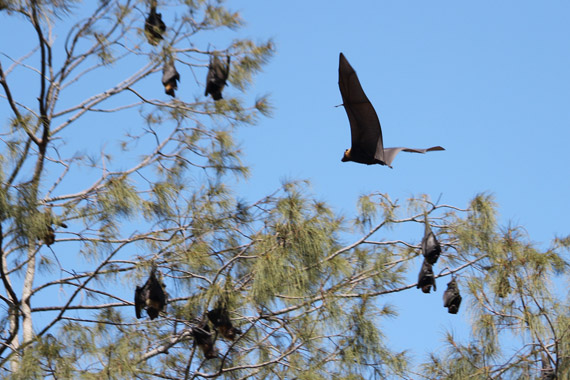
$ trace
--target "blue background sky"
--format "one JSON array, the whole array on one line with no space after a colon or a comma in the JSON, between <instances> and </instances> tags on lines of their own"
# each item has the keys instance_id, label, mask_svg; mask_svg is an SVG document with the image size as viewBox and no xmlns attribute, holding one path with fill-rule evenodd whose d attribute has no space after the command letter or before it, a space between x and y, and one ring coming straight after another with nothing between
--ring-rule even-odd
<instances>
[{"instance_id":1,"label":"blue background sky","mask_svg":"<svg viewBox=\"0 0 570 380\"><path fill-rule=\"evenodd\" d=\"M327 201L347 217L354 216L357 196L372 192L388 193L392 199L403 200L423 192L444 203L462 207L478 192L492 192L498 201L501 222L524 225L532 240L546 247L553 236L569 234L570 178L568 146L570 142L570 3L566 1L480 1L471 3L448 1L281 1L248 0L227 2L230 8L240 11L247 26L230 35L234 38L245 36L261 40L273 37L277 48L275 55L250 89L253 94L270 94L275 111L272 118L263 118L258 125L241 130L238 136L252 171L251 179L238 183L237 189L246 199L255 200L275 190L283 179L309 179L318 198ZM342 102L338 86L338 52L343 52L357 73L365 92L377 111L382 125L385 146L427 147L441 144L447 150L423 155L400 153L393 163L394 169L340 162L343 151L350 146L349 124L344 108L335 106ZM464 308L457 317L449 315L441 305L445 279L435 294L425 295L415 288L393 297L380 298L380 302L393 302L401 316L385 325L391 346L400 349L410 348L418 360L424 359L424 353L439 346L445 329L456 330L462 337L467 334L468 315ZM11 29L18 20L0 15L1 49L18 57L24 41L34 42L30 29L15 31ZM178 96L201 95L204 90L196 86L191 74L180 69L182 77ZM82 129L79 133L100 133L101 144L91 144L96 150L105 144L104 128L113 128L113 124L100 124L101 129ZM420 241L424 229L419 225L416 233L399 236L381 233L380 238L400 238ZM122 77L123 72L115 71L112 78L96 76L92 86ZM147 84L162 92L158 72ZM242 96L235 87L230 86L223 94ZM416 279L418 268L410 268L410 282ZM174 16L162 9L166 21ZM426 332L426 324L435 327Z\"/></svg>"}]
</instances>

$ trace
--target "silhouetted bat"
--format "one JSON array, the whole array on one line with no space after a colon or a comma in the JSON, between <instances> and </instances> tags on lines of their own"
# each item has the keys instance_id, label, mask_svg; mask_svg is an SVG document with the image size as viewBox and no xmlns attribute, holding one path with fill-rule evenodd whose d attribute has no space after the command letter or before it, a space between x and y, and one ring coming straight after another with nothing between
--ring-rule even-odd
<instances>
[{"instance_id":1,"label":"silhouetted bat","mask_svg":"<svg viewBox=\"0 0 570 380\"><path fill-rule=\"evenodd\" d=\"M170 59L165 62L163 69L163 73L162 82L165 88L165 93L171 96L175 96L175 90L177 90L177 83L180 79L180 76L176 69L174 65L174 60Z\"/></svg>"},{"instance_id":2,"label":"silhouetted bat","mask_svg":"<svg viewBox=\"0 0 570 380\"><path fill-rule=\"evenodd\" d=\"M205 97L210 93L215 101L222 99L222 91L227 82L229 74L230 66L230 56L227 57L227 63L225 66L216 55L212 55L210 59L209 68L207 76L206 82Z\"/></svg>"},{"instance_id":3,"label":"silhouetted bat","mask_svg":"<svg viewBox=\"0 0 570 380\"><path fill-rule=\"evenodd\" d=\"M225 338L233 341L237 335L243 332L239 329L234 327L229 317L229 315L226 309L219 306L211 310L207 314L208 318L219 332Z\"/></svg>"},{"instance_id":4,"label":"silhouetted bat","mask_svg":"<svg viewBox=\"0 0 570 380\"><path fill-rule=\"evenodd\" d=\"M462 298L458 287L455 278L451 278L453 279L447 284L447 288L443 295L444 307L448 308L448 313L453 314L457 314L461 303Z\"/></svg>"},{"instance_id":5,"label":"silhouetted bat","mask_svg":"<svg viewBox=\"0 0 570 380\"><path fill-rule=\"evenodd\" d=\"M417 288L421 288L422 292L426 293L430 293L431 287L432 285L435 292L436 290L436 286L435 279L432 267L432 265L424 259L418 278Z\"/></svg>"},{"instance_id":6,"label":"silhouetted bat","mask_svg":"<svg viewBox=\"0 0 570 380\"><path fill-rule=\"evenodd\" d=\"M430 227L429 222L426 215L425 222L425 231L424 236L422 240L422 253L425 259L432 265L436 263L441 253L441 247Z\"/></svg>"},{"instance_id":7,"label":"silhouetted bat","mask_svg":"<svg viewBox=\"0 0 570 380\"><path fill-rule=\"evenodd\" d=\"M210 359L218 357L218 350L214 347L214 343L211 335L211 331L206 321L202 326L197 326L192 329L192 334L194 338L196 345L198 345L202 351L206 359Z\"/></svg>"},{"instance_id":8,"label":"silhouetted bat","mask_svg":"<svg viewBox=\"0 0 570 380\"><path fill-rule=\"evenodd\" d=\"M151 320L153 320L158 317L160 311L162 311L166 303L166 295L164 291L163 286L158 280L155 275L156 269L152 268L149 278L142 287L137 286L135 292L135 298L134 296L136 316L139 320L141 317L141 311L146 308L147 313Z\"/></svg>"},{"instance_id":9,"label":"silhouetted bat","mask_svg":"<svg viewBox=\"0 0 570 380\"><path fill-rule=\"evenodd\" d=\"M51 224L50 224L48 225L47 226L47 230L46 234L43 238L44 243L49 247L50 246L55 243L55 231ZM58 223L54 223L57 225L64 228L67 228L67 224L60 222Z\"/></svg>"},{"instance_id":10,"label":"silhouetted bat","mask_svg":"<svg viewBox=\"0 0 570 380\"><path fill-rule=\"evenodd\" d=\"M166 27L162 19L161 14L156 12L156 6L152 5L148 16L145 22L145 34L149 43L152 45L157 45L159 41L163 39L162 35L165 31Z\"/></svg>"},{"instance_id":11,"label":"silhouetted bat","mask_svg":"<svg viewBox=\"0 0 570 380\"><path fill-rule=\"evenodd\" d=\"M418 153L423 153L431 151L445 150L440 145L425 149L418 149L402 147L390 148L384 148L383 143L381 127L377 114L364 92L355 71L351 66L342 53L340 53L339 72L339 86L343 101L343 105L348 116L351 129L351 148L346 150L341 161L345 162L350 161L369 165L374 164L386 165L390 167L393 160L400 151Z\"/></svg>"}]
</instances>

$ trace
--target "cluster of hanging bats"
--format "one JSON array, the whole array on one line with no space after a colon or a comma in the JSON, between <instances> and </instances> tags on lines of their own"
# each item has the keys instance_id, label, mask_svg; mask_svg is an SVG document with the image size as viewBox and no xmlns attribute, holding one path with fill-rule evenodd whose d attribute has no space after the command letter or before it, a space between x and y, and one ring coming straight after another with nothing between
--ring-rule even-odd
<instances>
[{"instance_id":1,"label":"cluster of hanging bats","mask_svg":"<svg viewBox=\"0 0 570 380\"><path fill-rule=\"evenodd\" d=\"M149 277L144 285L136 287L134 297L135 311L137 319L142 318L142 311L145 309L151 321L158 317L160 312L164 310L166 304L167 298L164 288L164 284L160 282L156 275L156 268L152 267ZM233 326L226 307L220 303L213 309L206 313L207 318L219 334L225 339L233 341L237 335L242 334L241 330ZM197 324L192 329L192 335L196 344L202 351L206 359L210 359L218 357L218 352L214 344L213 335L207 320L197 322Z\"/></svg>"},{"instance_id":2,"label":"cluster of hanging bats","mask_svg":"<svg viewBox=\"0 0 570 380\"><path fill-rule=\"evenodd\" d=\"M351 147L345 151L341 161L350 161L367 165L378 164L390 167L396 155L400 152L422 153L445 150L440 145L424 149L402 147L384 148L380 123L377 114L364 92L355 71L348 62L344 55L340 52L339 71L339 85L344 107L349 119L351 131ZM232 341L243 331L233 326L226 307L221 303L206 313L207 320L199 321L191 331L195 342L201 349L206 359L218 357L218 352L214 345L213 335L207 319L219 334L225 339ZM156 276L156 268L153 267L145 284L136 287L134 299L136 317L141 318L144 309L147 313L150 319L154 321L165 308L167 297L163 285ZM417 288L429 294L432 287L436 290L435 278L433 267L441 253L441 247L432 231L426 216L424 236L420 247L424 258L418 278ZM222 99L222 92L229 74L230 56L225 65L214 54L210 60L206 86L205 96L210 94L215 101ZM166 29L160 13L156 13L156 5L152 5L145 23L145 34L150 44L157 45ZM444 305L450 314L457 314L462 300L455 277L452 277L443 296ZM173 60L169 58L164 65L162 81L167 95L174 96L180 76L175 67ZM44 242L49 246L55 242L55 231L50 224ZM63 227L68 227L63 224L58 224Z\"/></svg>"},{"instance_id":3,"label":"cluster of hanging bats","mask_svg":"<svg viewBox=\"0 0 570 380\"><path fill-rule=\"evenodd\" d=\"M222 99L222 91L226 84L229 75L230 63L230 56L227 56L227 61L224 65L217 55L213 54L210 59L208 72L206 82L205 96L210 94L215 101ZM149 14L145 21L145 34L150 45L157 45L162 38L166 30L166 26L162 19L162 15L156 11L156 5L152 3ZM171 58L166 60L163 69L162 83L165 89L165 93L173 97L175 96L175 90L177 90L177 82L180 81L180 75L177 71L174 64L174 60Z\"/></svg>"}]
</instances>

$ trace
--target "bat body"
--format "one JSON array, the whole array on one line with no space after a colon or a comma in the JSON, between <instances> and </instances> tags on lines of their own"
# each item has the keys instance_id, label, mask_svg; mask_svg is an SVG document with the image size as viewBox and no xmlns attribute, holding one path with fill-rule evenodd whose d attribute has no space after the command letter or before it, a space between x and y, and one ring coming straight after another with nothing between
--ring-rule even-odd
<instances>
[{"instance_id":1,"label":"bat body","mask_svg":"<svg viewBox=\"0 0 570 380\"><path fill-rule=\"evenodd\" d=\"M216 101L222 99L222 91L226 84L229 75L230 63L230 56L227 57L227 63L225 66L216 55L212 55L210 60L206 83L205 96L211 94L212 98Z\"/></svg>"},{"instance_id":2,"label":"bat body","mask_svg":"<svg viewBox=\"0 0 570 380\"><path fill-rule=\"evenodd\" d=\"M422 253L425 259L432 265L436 263L441 253L441 247L435 236L435 235L432 231L426 216L425 225L425 231L421 246L422 248Z\"/></svg>"},{"instance_id":3,"label":"bat body","mask_svg":"<svg viewBox=\"0 0 570 380\"><path fill-rule=\"evenodd\" d=\"M233 341L237 335L241 334L243 332L241 330L233 326L228 313L226 309L222 307L217 307L211 310L207 314L208 318L224 338Z\"/></svg>"},{"instance_id":4,"label":"bat body","mask_svg":"<svg viewBox=\"0 0 570 380\"><path fill-rule=\"evenodd\" d=\"M199 346L203 353L205 358L208 359L216 358L218 355L218 350L214 347L214 343L211 335L211 331L206 321L203 325L194 327L192 330L192 334L195 340L195 344Z\"/></svg>"},{"instance_id":5,"label":"bat body","mask_svg":"<svg viewBox=\"0 0 570 380\"><path fill-rule=\"evenodd\" d=\"M143 309L146 309L147 313L151 320L153 320L158 317L159 312L163 310L166 303L166 294L164 291L163 286L156 277L154 268L153 268L147 281L142 287L137 286L135 290L135 298L134 296L136 316L139 320L142 316L141 314Z\"/></svg>"},{"instance_id":6,"label":"bat body","mask_svg":"<svg viewBox=\"0 0 570 380\"><path fill-rule=\"evenodd\" d=\"M162 83L165 88L165 93L173 97L175 96L175 90L177 90L177 83L180 79L180 75L177 71L174 65L174 61L171 59L165 62L163 69Z\"/></svg>"},{"instance_id":7,"label":"bat body","mask_svg":"<svg viewBox=\"0 0 570 380\"><path fill-rule=\"evenodd\" d=\"M44 242L48 247L55 243L55 231L51 224L48 224L46 233L43 237ZM66 228L67 228L67 224L59 222L61 223L54 223L61 227Z\"/></svg>"},{"instance_id":8,"label":"bat body","mask_svg":"<svg viewBox=\"0 0 570 380\"><path fill-rule=\"evenodd\" d=\"M417 288L421 288L422 292L426 293L430 293L432 285L435 292L436 288L435 277L433 271L432 265L424 259L418 278Z\"/></svg>"},{"instance_id":9,"label":"bat body","mask_svg":"<svg viewBox=\"0 0 570 380\"><path fill-rule=\"evenodd\" d=\"M47 232L43 239L45 244L49 247L50 246L55 242L55 232L52 226L48 224L47 228Z\"/></svg>"},{"instance_id":10,"label":"bat body","mask_svg":"<svg viewBox=\"0 0 570 380\"><path fill-rule=\"evenodd\" d=\"M163 39L162 35L165 31L166 27L162 19L161 14L156 12L156 6L151 6L149 14L145 22L145 34L149 43L152 45L157 45L159 41Z\"/></svg>"},{"instance_id":11,"label":"bat body","mask_svg":"<svg viewBox=\"0 0 570 380\"><path fill-rule=\"evenodd\" d=\"M457 314L461 303L462 298L459 291L455 277L447 284L447 288L443 295L444 307L448 308L448 313L453 314Z\"/></svg>"},{"instance_id":12,"label":"bat body","mask_svg":"<svg viewBox=\"0 0 570 380\"><path fill-rule=\"evenodd\" d=\"M363 90L355 71L342 53L340 53L339 70L339 85L344 107L350 123L351 131L351 147L345 151L342 160L343 162L350 161L368 165L377 164L391 166L392 161L399 152L425 153L431 151L445 150L440 146L436 146L424 149L407 148L407 147L384 148L380 122L375 110Z\"/></svg>"}]
</instances>

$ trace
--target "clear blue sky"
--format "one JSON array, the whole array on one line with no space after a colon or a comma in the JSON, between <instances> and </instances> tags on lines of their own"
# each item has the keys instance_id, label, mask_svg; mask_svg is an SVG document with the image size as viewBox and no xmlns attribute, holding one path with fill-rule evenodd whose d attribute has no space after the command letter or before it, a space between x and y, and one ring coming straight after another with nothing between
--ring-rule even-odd
<instances>
[{"instance_id":1,"label":"clear blue sky","mask_svg":"<svg viewBox=\"0 0 570 380\"><path fill-rule=\"evenodd\" d=\"M273 37L278 51L250 89L255 94L270 94L275 110L273 117L262 119L258 125L241 130L238 135L252 171L250 181L239 183L238 190L250 201L274 191L283 179L310 179L314 193L348 217L354 215L357 196L379 191L401 200L423 193L448 204L463 207L478 192L492 192L499 204L501 222L523 225L533 240L546 246L554 236L569 234L570 196L570 128L570 3L566 1L481 1L468 3L452 1L286 1L247 0L227 2L230 8L240 11L247 26L232 37L246 36L261 40ZM343 151L350 146L349 123L343 107L334 107L342 102L338 87L338 52L343 52L357 72L363 87L379 116L382 126L385 146L427 147L441 144L447 151L421 155L400 153L393 164L394 169L340 162ZM419 361L427 350L440 346L444 328L454 329L464 336L468 314L450 316L440 304L446 281L440 281L438 293L426 295L414 289L390 298L402 316L385 325L392 345L398 349L410 348ZM179 96L203 91L196 87L190 73L180 70L182 75ZM2 38L0 50L13 49L28 37L29 29L12 39ZM0 30L11 27L5 17L0 15ZM225 89L227 96L241 95L234 86ZM158 72L152 85L161 90ZM421 240L422 229L417 235L401 237ZM411 268L410 279L416 279L417 269ZM81 133L95 133L100 129L83 129ZM427 335L424 325L435 327ZM165 19L173 18L163 10ZM387 233L379 237L394 238Z\"/></svg>"}]
</instances>

